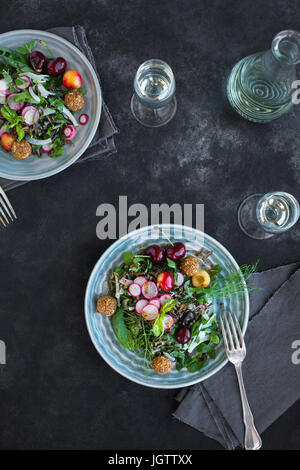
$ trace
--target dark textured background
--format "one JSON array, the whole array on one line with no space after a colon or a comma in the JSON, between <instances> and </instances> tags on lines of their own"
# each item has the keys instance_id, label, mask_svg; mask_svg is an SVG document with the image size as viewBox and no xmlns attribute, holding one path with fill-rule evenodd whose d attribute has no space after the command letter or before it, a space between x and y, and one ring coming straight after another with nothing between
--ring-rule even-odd
<instances>
[{"instance_id":1,"label":"dark textured background","mask_svg":"<svg viewBox=\"0 0 300 470\"><path fill-rule=\"evenodd\" d=\"M300 161L299 109L268 125L255 125L241 119L226 108L222 98L222 82L228 69L243 56L269 47L273 36L279 31L288 28L300 29L299 13L300 1L182 0L147 1L101 0L52 0L13 1L0 0L0 32L22 28L42 29L80 23L86 27L101 75L105 99L121 131L117 139L118 153L101 161L76 165L49 179L31 183L10 192L9 197L19 215L18 222L1 233L0 268L0 338L7 343L7 366L0 366L0 449L62 448L125 449L220 449L219 444L171 418L176 391L152 390L130 382L110 369L98 355L88 336L83 316L83 297L90 271L100 255L111 243L96 239L96 207L103 202L117 203L119 194L128 195L128 203L205 203L205 230L226 246L241 264L261 258L261 269L299 260L300 225L280 237L262 241L249 240L237 227L236 210L241 199L252 192L266 192L273 189L289 191L300 199L299 179ZM164 128L152 130L141 126L131 117L129 105L134 74L139 64L149 58L165 59L174 70L177 83L178 112L173 121ZM300 435L299 426L300 406L299 401L263 434L264 449L299 449Z\"/></svg>"}]
</instances>

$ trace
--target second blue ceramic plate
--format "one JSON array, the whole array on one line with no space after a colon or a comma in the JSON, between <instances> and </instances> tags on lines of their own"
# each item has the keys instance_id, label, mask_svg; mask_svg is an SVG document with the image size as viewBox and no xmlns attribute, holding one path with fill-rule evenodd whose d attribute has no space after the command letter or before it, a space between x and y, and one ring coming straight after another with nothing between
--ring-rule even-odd
<instances>
[{"instance_id":1,"label":"second blue ceramic plate","mask_svg":"<svg viewBox=\"0 0 300 470\"><path fill-rule=\"evenodd\" d=\"M137 357L137 355L121 346L113 331L110 319L99 315L96 311L96 302L98 297L109 293L107 283L111 269L116 267L123 262L123 252L130 251L136 253L139 249L154 243L159 244L167 242L164 237L152 225L130 233L112 244L99 259L92 272L87 286L85 300L85 314L87 326L92 342L103 359L115 370L122 375L133 381L146 386L158 388L176 388L188 386L201 381L215 374L226 364L227 358L222 341L216 349L216 359L208 361L202 370L191 374L185 369L179 371L173 370L169 375L158 375L150 368L146 368L142 357ZM178 225L161 225L162 230L174 241L182 241L186 245L187 253L204 247L213 252L210 258L215 264L219 264L222 268L222 275L229 275L237 270L239 266L229 252L218 242L213 238L195 229ZM247 327L249 312L249 301L247 289L240 295L232 295L216 300L214 306L215 313L220 314L220 303L222 302L226 311L234 311L237 315L244 334Z\"/></svg>"}]
</instances>

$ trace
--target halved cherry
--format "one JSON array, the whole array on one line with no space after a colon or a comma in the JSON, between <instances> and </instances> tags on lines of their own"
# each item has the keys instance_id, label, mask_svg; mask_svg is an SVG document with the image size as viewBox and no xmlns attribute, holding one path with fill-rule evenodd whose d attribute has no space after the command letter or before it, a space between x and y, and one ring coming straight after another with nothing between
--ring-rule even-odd
<instances>
[{"instance_id":1,"label":"halved cherry","mask_svg":"<svg viewBox=\"0 0 300 470\"><path fill-rule=\"evenodd\" d=\"M63 84L66 88L70 88L77 89L81 87L82 80L80 75L77 71L73 70L69 70L64 73L62 82Z\"/></svg>"},{"instance_id":2,"label":"halved cherry","mask_svg":"<svg viewBox=\"0 0 300 470\"><path fill-rule=\"evenodd\" d=\"M157 277L157 282L160 288L164 291L168 291L172 289L174 282L174 280L172 274L168 272L161 272Z\"/></svg>"},{"instance_id":3,"label":"halved cherry","mask_svg":"<svg viewBox=\"0 0 300 470\"><path fill-rule=\"evenodd\" d=\"M1 144L4 150L9 151L12 149L12 146L15 140L15 136L14 135L7 132L4 132L1 136Z\"/></svg>"}]
</instances>

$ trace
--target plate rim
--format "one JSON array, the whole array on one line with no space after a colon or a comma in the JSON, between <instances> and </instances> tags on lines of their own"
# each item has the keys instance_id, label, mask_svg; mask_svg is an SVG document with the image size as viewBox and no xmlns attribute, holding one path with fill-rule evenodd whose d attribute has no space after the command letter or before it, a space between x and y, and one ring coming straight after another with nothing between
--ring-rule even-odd
<instances>
[{"instance_id":1,"label":"plate rim","mask_svg":"<svg viewBox=\"0 0 300 470\"><path fill-rule=\"evenodd\" d=\"M54 175L66 169L79 159L81 155L85 152L94 137L101 118L103 101L101 89L98 77L92 65L87 58L77 47L67 40L56 34L41 30L33 29L18 29L5 32L0 34L0 45L1 43L1 38L12 36L16 33L21 33L25 34L32 33L38 34L41 33L58 41L74 50L81 58L89 70L94 79L96 87L96 97L97 101L96 108L96 118L94 122L89 136L77 154L59 167L47 171L41 175L31 175L23 176L21 175L13 176L7 173L0 171L0 177L2 177L10 180L23 181L29 181L43 179Z\"/></svg>"},{"instance_id":2,"label":"plate rim","mask_svg":"<svg viewBox=\"0 0 300 470\"><path fill-rule=\"evenodd\" d=\"M132 231L113 242L101 255L94 266L90 274L85 291L84 304L85 320L87 329L91 340L98 353L105 362L116 372L127 379L140 385L158 389L175 389L187 387L203 381L220 371L228 362L227 356L213 371L207 372L204 376L199 379L193 379L184 384L180 384L176 385L172 384L168 385L150 384L138 379L129 377L123 372L119 370L106 359L99 349L97 344L94 339L88 319L88 301L93 279L103 259L117 244L122 242L127 238L142 231L150 230L156 227L160 227L163 231L163 227L174 227L174 229L184 229L186 228L191 229L197 233L213 241L216 245L222 249L236 268L239 269L239 266L235 259L223 244L222 244L213 237L193 227L177 224L152 224ZM245 321L242 330L243 335L245 335L249 320L249 294L247 290L245 290ZM245 279L243 281L244 285L246 285Z\"/></svg>"}]
</instances>

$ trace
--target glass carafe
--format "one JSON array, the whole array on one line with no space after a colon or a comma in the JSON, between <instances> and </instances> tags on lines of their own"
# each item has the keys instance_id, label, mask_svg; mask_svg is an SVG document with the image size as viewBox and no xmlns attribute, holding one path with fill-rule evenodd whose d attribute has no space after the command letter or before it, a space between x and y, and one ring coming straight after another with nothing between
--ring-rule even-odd
<instances>
[{"instance_id":1,"label":"glass carafe","mask_svg":"<svg viewBox=\"0 0 300 470\"><path fill-rule=\"evenodd\" d=\"M296 65L300 60L300 33L291 30L279 32L273 40L271 49L248 56L239 61L233 68L228 79L227 86L227 95L230 103L234 110L243 117L251 121L262 123L266 123L279 117L290 110L292 106L292 94L296 90L292 88L292 84L296 77Z\"/></svg>"}]
</instances>

